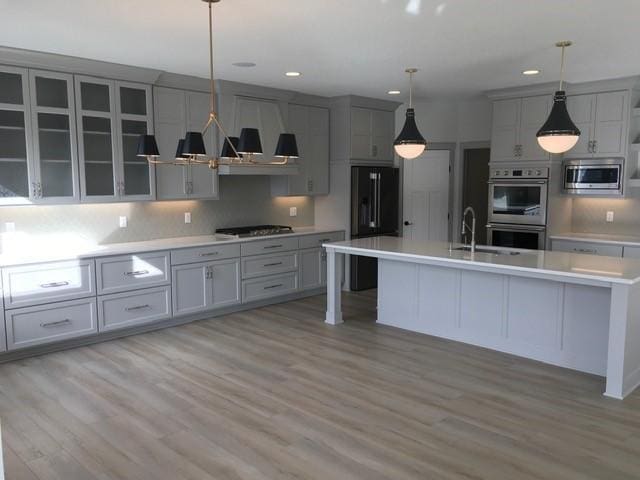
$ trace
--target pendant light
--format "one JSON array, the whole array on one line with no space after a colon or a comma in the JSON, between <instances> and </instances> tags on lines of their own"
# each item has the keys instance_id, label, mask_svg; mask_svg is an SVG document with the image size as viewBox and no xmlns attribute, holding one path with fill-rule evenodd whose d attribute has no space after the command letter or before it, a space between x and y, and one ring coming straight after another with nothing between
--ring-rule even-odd
<instances>
[{"instance_id":1,"label":"pendant light","mask_svg":"<svg viewBox=\"0 0 640 480\"><path fill-rule=\"evenodd\" d=\"M573 122L568 113L566 103L566 94L563 88L564 65L565 55L565 48L571 46L572 42L568 41L556 42L556 47L562 48L561 58L560 81L559 90L555 92L553 107L547 120L537 133L537 139L540 146L546 151L553 154L560 154L566 152L575 146L579 139L581 132Z\"/></svg>"},{"instance_id":2,"label":"pendant light","mask_svg":"<svg viewBox=\"0 0 640 480\"><path fill-rule=\"evenodd\" d=\"M406 111L406 116L405 123L402 130L394 142L394 148L396 153L401 157L405 159L415 159L425 151L427 143L419 131L415 119L415 112L412 106L412 92L413 76L418 70L414 68L409 68L404 71L409 74L410 83L409 98L409 107Z\"/></svg>"},{"instance_id":3,"label":"pendant light","mask_svg":"<svg viewBox=\"0 0 640 480\"><path fill-rule=\"evenodd\" d=\"M207 122L201 132L187 132L185 138L179 141L175 159L169 160L160 160L155 138L153 135L145 135L140 137L137 155L146 158L150 164L163 164L182 165L205 164L216 170L220 164L245 163L250 166L257 163L253 159L253 155L262 155L262 148L258 129L243 128L240 138L228 136L218 118L215 101L214 62L213 7L213 3L218 3L222 0L201 0L208 4L209 16L209 48L210 98L210 108ZM219 131L224 142L220 157L207 156L204 139L204 135L214 124ZM260 165L269 164L276 165L284 163L280 161L261 162Z\"/></svg>"}]
</instances>

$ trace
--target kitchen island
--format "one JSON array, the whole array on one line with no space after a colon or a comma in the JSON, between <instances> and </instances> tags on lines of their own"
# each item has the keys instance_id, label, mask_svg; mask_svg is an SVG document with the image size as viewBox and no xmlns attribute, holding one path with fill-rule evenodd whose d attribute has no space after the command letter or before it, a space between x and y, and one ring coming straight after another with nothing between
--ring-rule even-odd
<instances>
[{"instance_id":1,"label":"kitchen island","mask_svg":"<svg viewBox=\"0 0 640 480\"><path fill-rule=\"evenodd\" d=\"M500 249L495 252L461 250L462 245L437 242L417 242L397 237L374 237L362 239L324 244L328 254L328 289L326 323L342 324L341 287L344 256L351 254L378 258L378 323L463 342L606 377L605 396L622 399L640 385L640 260L557 252Z\"/></svg>"}]
</instances>

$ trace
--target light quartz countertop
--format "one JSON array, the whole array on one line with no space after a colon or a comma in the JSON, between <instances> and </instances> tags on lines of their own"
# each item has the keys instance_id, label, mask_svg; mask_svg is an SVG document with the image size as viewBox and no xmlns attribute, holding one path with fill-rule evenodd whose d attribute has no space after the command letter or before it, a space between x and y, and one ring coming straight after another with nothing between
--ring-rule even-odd
<instances>
[{"instance_id":1,"label":"light quartz countertop","mask_svg":"<svg viewBox=\"0 0 640 480\"><path fill-rule=\"evenodd\" d=\"M31 237L22 233L3 234L1 238L0 267L46 262L100 257L196 247L211 246L209 245L243 243L256 241L342 231L340 228L316 226L312 227L294 227L294 232L290 234L282 234L242 238L224 235L206 235L156 239L144 241L108 244L96 244L72 235L63 235Z\"/></svg>"},{"instance_id":2,"label":"light quartz countertop","mask_svg":"<svg viewBox=\"0 0 640 480\"><path fill-rule=\"evenodd\" d=\"M493 254L480 252L472 253L455 249L462 244L438 242L417 242L406 238L381 236L324 244L329 249L341 253L367 255L385 259L404 261L457 268L550 279L561 281L598 285L617 284L634 284L640 282L640 259L618 258L562 252L523 250L518 250L519 255Z\"/></svg>"},{"instance_id":3,"label":"light quartz countertop","mask_svg":"<svg viewBox=\"0 0 640 480\"><path fill-rule=\"evenodd\" d=\"M552 240L558 240L579 241L593 243L597 243L617 245L628 246L636 246L640 247L640 236L615 235L607 234L577 233L566 233L562 234L552 235L548 238Z\"/></svg>"}]
</instances>

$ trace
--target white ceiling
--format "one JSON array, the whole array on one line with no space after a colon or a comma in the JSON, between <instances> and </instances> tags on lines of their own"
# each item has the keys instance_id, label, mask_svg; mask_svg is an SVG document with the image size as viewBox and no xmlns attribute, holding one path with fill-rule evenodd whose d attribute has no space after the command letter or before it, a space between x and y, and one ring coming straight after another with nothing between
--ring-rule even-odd
<instances>
[{"instance_id":1,"label":"white ceiling","mask_svg":"<svg viewBox=\"0 0 640 480\"><path fill-rule=\"evenodd\" d=\"M640 49L637 45L640 0L224 0L215 5L216 77L324 95L356 94L386 98L389 89L407 90L404 68L413 65L421 70L416 78L417 95L433 97L460 95L473 96L485 90L558 80L559 52L552 46L557 40L570 39L576 44L568 50L567 81L576 82L640 74ZM0 0L1 17L0 45L65 54L206 77L208 73L207 6L199 0ZM542 69L542 75L524 78L520 72L528 67ZM300 70L304 76L294 79L283 77L286 70ZM231 63L246 61L258 63L255 68L237 68Z\"/></svg>"}]
</instances>

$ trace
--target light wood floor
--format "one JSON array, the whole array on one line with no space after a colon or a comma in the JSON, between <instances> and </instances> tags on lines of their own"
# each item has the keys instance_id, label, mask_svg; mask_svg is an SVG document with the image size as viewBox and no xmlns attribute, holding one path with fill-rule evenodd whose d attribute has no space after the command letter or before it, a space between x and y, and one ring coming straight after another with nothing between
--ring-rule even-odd
<instances>
[{"instance_id":1,"label":"light wood floor","mask_svg":"<svg viewBox=\"0 0 640 480\"><path fill-rule=\"evenodd\" d=\"M346 325L331 327L323 324L325 297L316 297L0 366L0 405L8 480L81 479L181 480L238 479L602 479L640 479L640 394L621 402L602 397L603 379L375 324L375 298L369 293L344 296Z\"/></svg>"}]
</instances>

